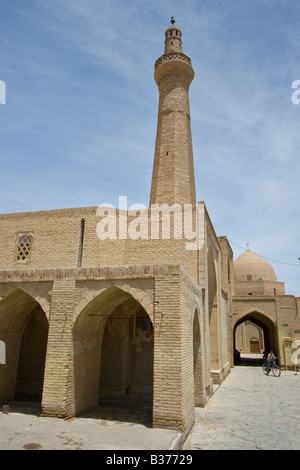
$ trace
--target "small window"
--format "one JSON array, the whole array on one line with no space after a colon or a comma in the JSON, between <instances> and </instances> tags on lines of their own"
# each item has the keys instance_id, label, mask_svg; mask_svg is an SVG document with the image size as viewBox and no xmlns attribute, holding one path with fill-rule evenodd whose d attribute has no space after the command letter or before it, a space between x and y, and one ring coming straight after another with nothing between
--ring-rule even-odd
<instances>
[{"instance_id":1,"label":"small window","mask_svg":"<svg viewBox=\"0 0 300 470\"><path fill-rule=\"evenodd\" d=\"M33 233L19 233L18 235L17 250L17 261L20 262L29 262L30 260L30 254L32 245Z\"/></svg>"},{"instance_id":2,"label":"small window","mask_svg":"<svg viewBox=\"0 0 300 470\"><path fill-rule=\"evenodd\" d=\"M6 346L4 341L0 340L0 364L6 364Z\"/></svg>"},{"instance_id":3,"label":"small window","mask_svg":"<svg viewBox=\"0 0 300 470\"><path fill-rule=\"evenodd\" d=\"M77 267L81 267L82 266L83 250L84 237L85 225L85 219L82 219L81 221L80 232L79 243L78 256L77 263Z\"/></svg>"},{"instance_id":4,"label":"small window","mask_svg":"<svg viewBox=\"0 0 300 470\"><path fill-rule=\"evenodd\" d=\"M249 274L247 276L247 281L252 281L252 276L253 275Z\"/></svg>"}]
</instances>

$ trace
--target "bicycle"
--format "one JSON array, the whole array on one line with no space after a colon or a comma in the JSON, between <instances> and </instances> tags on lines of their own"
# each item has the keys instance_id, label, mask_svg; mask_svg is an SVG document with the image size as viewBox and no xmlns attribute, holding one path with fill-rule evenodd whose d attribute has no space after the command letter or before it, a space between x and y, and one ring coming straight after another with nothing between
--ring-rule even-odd
<instances>
[{"instance_id":1,"label":"bicycle","mask_svg":"<svg viewBox=\"0 0 300 470\"><path fill-rule=\"evenodd\" d=\"M279 366L275 363L272 363L269 371L267 371L267 367L268 363L266 360L263 364L262 369L265 375L269 375L269 373L272 369L272 372L275 377L279 377L281 375L281 371Z\"/></svg>"}]
</instances>

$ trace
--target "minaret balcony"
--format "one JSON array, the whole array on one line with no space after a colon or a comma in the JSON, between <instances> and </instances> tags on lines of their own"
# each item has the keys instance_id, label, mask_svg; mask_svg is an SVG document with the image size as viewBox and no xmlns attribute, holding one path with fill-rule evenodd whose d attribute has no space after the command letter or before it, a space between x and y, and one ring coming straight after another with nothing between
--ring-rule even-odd
<instances>
[{"instance_id":1,"label":"minaret balcony","mask_svg":"<svg viewBox=\"0 0 300 470\"><path fill-rule=\"evenodd\" d=\"M170 52L164 54L156 60L155 65L155 70L161 65L164 63L172 61L179 61L184 62L192 66L192 64L191 60L188 56L181 52Z\"/></svg>"},{"instance_id":2,"label":"minaret balcony","mask_svg":"<svg viewBox=\"0 0 300 470\"><path fill-rule=\"evenodd\" d=\"M192 81L194 77L194 71L192 67L191 59L182 52L169 52L171 53L166 53L159 57L155 63L155 70L154 77L156 82L159 87L164 83L180 79L188 87Z\"/></svg>"}]
</instances>

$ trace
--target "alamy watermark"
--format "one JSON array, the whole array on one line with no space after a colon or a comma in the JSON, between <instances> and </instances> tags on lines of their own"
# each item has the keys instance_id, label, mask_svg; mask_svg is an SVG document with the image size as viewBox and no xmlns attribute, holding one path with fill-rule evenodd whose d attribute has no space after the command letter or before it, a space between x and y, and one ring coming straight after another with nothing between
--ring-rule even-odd
<instances>
[{"instance_id":1,"label":"alamy watermark","mask_svg":"<svg viewBox=\"0 0 300 470\"><path fill-rule=\"evenodd\" d=\"M6 104L6 85L4 81L2 80L0 80L0 104Z\"/></svg>"},{"instance_id":2,"label":"alamy watermark","mask_svg":"<svg viewBox=\"0 0 300 470\"><path fill-rule=\"evenodd\" d=\"M292 82L291 88L295 89L297 90L293 92L291 97L292 103L298 105L300 102L300 80L296 80Z\"/></svg>"},{"instance_id":3,"label":"alamy watermark","mask_svg":"<svg viewBox=\"0 0 300 470\"><path fill-rule=\"evenodd\" d=\"M117 210L112 204L103 204L98 206L96 214L101 219L97 224L96 232L99 240L124 240L128 239L135 240L166 240L170 239L179 240L185 240L185 250L199 250L203 245L203 241L199 236L200 231L199 226L201 220L199 205L185 204L183 205L174 203L171 206L167 204L153 204L148 208L142 204L134 204L127 208L127 196L119 196L119 207Z\"/></svg>"}]
</instances>

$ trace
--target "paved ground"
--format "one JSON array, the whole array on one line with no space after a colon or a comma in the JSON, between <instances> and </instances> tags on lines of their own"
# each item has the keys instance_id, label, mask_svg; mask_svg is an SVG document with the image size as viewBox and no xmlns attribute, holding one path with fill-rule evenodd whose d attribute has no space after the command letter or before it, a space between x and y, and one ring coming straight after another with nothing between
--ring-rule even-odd
<instances>
[{"instance_id":1,"label":"paved ground","mask_svg":"<svg viewBox=\"0 0 300 470\"><path fill-rule=\"evenodd\" d=\"M205 409L196 409L196 423L184 446L185 450L300 450L300 373L296 375L290 371L282 371L279 379L271 375L265 377L260 367L234 367L227 378L215 393Z\"/></svg>"},{"instance_id":2,"label":"paved ground","mask_svg":"<svg viewBox=\"0 0 300 470\"><path fill-rule=\"evenodd\" d=\"M261 367L235 367L227 378L215 393L205 409L196 408L196 423L184 446L184 450L219 450L228 449L232 450L281 449L300 449L300 372L297 376L292 372L283 371L279 378L263 375ZM91 450L95 449L112 451L117 450L162 450L177 449L181 434L172 431L150 428L151 417L145 413L132 413L102 409L97 416L88 416L68 421L38 416L38 410L25 403L11 403L8 415L0 413L0 450L64 450Z\"/></svg>"},{"instance_id":3,"label":"paved ground","mask_svg":"<svg viewBox=\"0 0 300 470\"><path fill-rule=\"evenodd\" d=\"M11 402L8 415L0 414L0 450L125 450L159 450L177 448L180 437L179 432L151 428L151 415L143 412L135 413L125 410L99 409L98 413L67 421L61 419L41 417L37 408L27 403Z\"/></svg>"}]
</instances>

